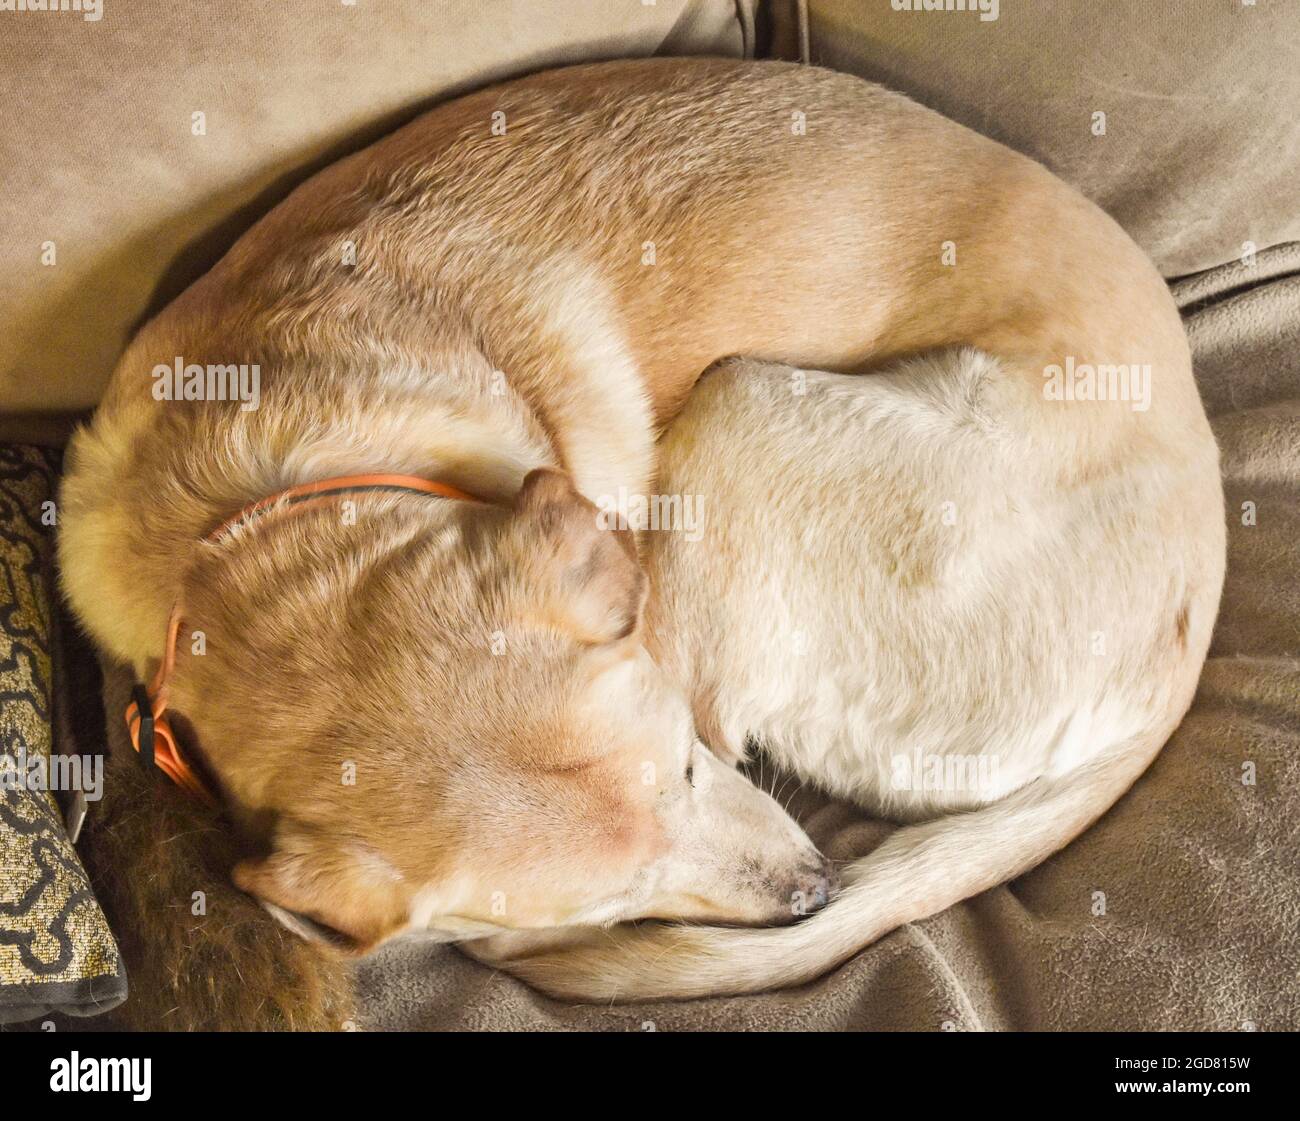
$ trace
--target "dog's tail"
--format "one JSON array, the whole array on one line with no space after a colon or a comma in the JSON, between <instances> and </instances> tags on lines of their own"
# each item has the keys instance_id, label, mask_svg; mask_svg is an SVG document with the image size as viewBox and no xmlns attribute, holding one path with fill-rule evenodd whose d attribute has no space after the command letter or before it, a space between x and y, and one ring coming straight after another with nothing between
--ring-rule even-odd
<instances>
[{"instance_id":1,"label":"dog's tail","mask_svg":"<svg viewBox=\"0 0 1300 1121\"><path fill-rule=\"evenodd\" d=\"M1088 763L1058 778L1037 780L1001 800L978 809L899 829L875 850L845 869L845 888L834 901L799 924L784 928L748 929L656 924L613 929L571 944L496 962L549 994L568 999L595 1001L669 999L758 992L812 981L901 924L922 919L1025 872L1070 842L1112 806L1148 767L1178 723L1176 719L1112 746Z\"/></svg>"}]
</instances>

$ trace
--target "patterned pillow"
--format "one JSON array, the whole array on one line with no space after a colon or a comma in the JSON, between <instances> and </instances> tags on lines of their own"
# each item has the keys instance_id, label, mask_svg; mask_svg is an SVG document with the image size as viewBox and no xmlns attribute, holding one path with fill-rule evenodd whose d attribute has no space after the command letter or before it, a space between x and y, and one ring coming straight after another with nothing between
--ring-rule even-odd
<instances>
[{"instance_id":1,"label":"patterned pillow","mask_svg":"<svg viewBox=\"0 0 1300 1121\"><path fill-rule=\"evenodd\" d=\"M93 790L94 766L66 765L51 760L51 684L53 493L57 454L28 446L0 445L0 1022L16 1022L56 1011L80 1017L108 1010L126 998L126 981L117 947L69 837L53 790L74 786Z\"/></svg>"}]
</instances>

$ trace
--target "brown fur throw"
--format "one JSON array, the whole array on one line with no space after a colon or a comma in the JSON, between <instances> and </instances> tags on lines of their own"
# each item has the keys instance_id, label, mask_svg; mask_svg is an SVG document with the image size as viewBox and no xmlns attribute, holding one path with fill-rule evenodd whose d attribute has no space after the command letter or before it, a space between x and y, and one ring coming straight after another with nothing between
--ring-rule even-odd
<instances>
[{"instance_id":1,"label":"brown fur throw","mask_svg":"<svg viewBox=\"0 0 1300 1121\"><path fill-rule=\"evenodd\" d=\"M104 800L91 808L79 848L126 961L130 996L104 1026L134 1030L345 1030L353 1026L352 970L347 961L327 954L282 928L257 902L232 886L229 872L239 852L232 831L212 811L186 797L160 776L147 776L127 741L123 722L125 673L106 675L107 740L112 747L106 762Z\"/></svg>"}]
</instances>

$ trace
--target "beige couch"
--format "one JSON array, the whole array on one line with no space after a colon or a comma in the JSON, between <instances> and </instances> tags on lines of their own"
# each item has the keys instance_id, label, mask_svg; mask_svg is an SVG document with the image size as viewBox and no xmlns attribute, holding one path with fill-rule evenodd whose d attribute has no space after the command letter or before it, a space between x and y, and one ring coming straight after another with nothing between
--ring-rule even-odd
<instances>
[{"instance_id":1,"label":"beige couch","mask_svg":"<svg viewBox=\"0 0 1300 1121\"><path fill-rule=\"evenodd\" d=\"M59 439L75 415L94 406L130 332L211 266L239 234L307 175L391 130L436 101L502 78L577 61L657 53L741 54L753 44L749 8L732 0L359 0L310 0L292 5L236 0L218 5L166 3L161 0L103 0L102 19L88 22L75 12L0 12L0 69L13 95L0 126L0 154L6 184L0 202L0 439Z\"/></svg>"},{"instance_id":2,"label":"beige couch","mask_svg":"<svg viewBox=\"0 0 1300 1121\"><path fill-rule=\"evenodd\" d=\"M106 0L102 22L67 14L0 15L0 68L38 95L0 124L8 187L0 196L0 417L7 437L57 440L71 418L93 405L123 341L138 322L207 268L241 230L304 176L439 99L498 77L579 59L659 52L769 53L804 58L882 81L1041 160L1114 213L1172 280L1193 341L1199 382L1222 444L1229 499L1230 564L1224 609L1196 708L1154 768L1093 831L1032 873L935 918L895 932L816 985L775 996L640 1008L575 1009L554 1004L444 948L391 947L361 971L362 1021L374 1027L817 1028L1300 1028L1300 879L1296 859L1300 749L1300 596L1294 578L1300 529L1300 222L1300 29L1281 3L1210 0L1053 5L1002 0L996 21L972 12L896 11L889 0L655 0L501 0L282 5L234 3L211 9ZM809 798L809 827L837 857L865 852L889 827ZM123 676L109 673L109 730L116 748ZM142 961L132 974L140 985L153 977Z\"/></svg>"}]
</instances>

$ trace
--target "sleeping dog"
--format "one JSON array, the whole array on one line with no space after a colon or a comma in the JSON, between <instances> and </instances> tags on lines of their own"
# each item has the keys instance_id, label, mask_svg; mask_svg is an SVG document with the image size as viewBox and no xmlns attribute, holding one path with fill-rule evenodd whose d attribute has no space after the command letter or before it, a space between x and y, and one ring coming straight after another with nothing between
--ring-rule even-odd
<instances>
[{"instance_id":1,"label":"sleeping dog","mask_svg":"<svg viewBox=\"0 0 1300 1121\"><path fill-rule=\"evenodd\" d=\"M802 772L869 799L886 786L851 770L902 752L992 751L999 769L988 789L917 801L892 794L884 809L922 814L998 803L949 835L941 823L890 862L889 897L864 915L877 875L783 938L825 939L799 976L898 922L1015 873L1069 839L1129 784L1186 710L1213 618L1224 553L1215 446L1192 380L1186 337L1162 279L1115 223L1036 164L875 85L813 68L716 60L650 60L561 69L484 91L443 106L303 184L130 343L92 423L71 443L61 501L61 571L68 596L89 632L144 679L127 720L143 757L195 795L217 802L256 848L233 878L293 928L360 953L403 931L459 940L651 918L766 925L819 906L833 890L828 865L778 805L731 769L748 735L780 738L740 683L750 671L727 655L677 665L651 637L632 534L607 527L611 497L651 493L657 435L713 362L737 353L866 376L898 406L870 435L920 458L885 460L864 478L850 452L800 444L814 489L795 513L856 503L853 531L875 550L847 555L778 630L814 630L815 612L851 608L854 629L810 651L841 650L861 675L814 695L818 736L840 721L851 752L791 742ZM743 569L735 542L708 562L730 571L742 640L752 642L767 568ZM724 977L690 968L645 992L741 988L780 982L766 955ZM776 525L785 478L727 506ZM257 370L256 394L223 393L206 370ZM1085 633L1101 644L1091 663L1073 647ZM674 625L688 649L702 617ZM959 708L970 723L950 744Z\"/></svg>"},{"instance_id":2,"label":"sleeping dog","mask_svg":"<svg viewBox=\"0 0 1300 1121\"><path fill-rule=\"evenodd\" d=\"M1135 446L1090 481L1061 471L1059 445L1034 431L1034 395L1005 377L998 358L959 349L901 363L870 377L848 377L737 360L704 377L661 445L661 493L697 496L710 513L696 542L670 525L646 535L645 566L650 584L647 637L657 664L690 696L700 734L715 753L739 763L756 742L781 768L880 817L911 823L846 870L842 897L792 930L739 930L667 925L497 936L467 947L558 996L603 1000L684 997L759 990L810 980L901 923L922 918L1032 867L1099 818L1147 766L1182 717L1205 655L1223 576L1222 500L1212 446L1182 458Z\"/></svg>"}]
</instances>

